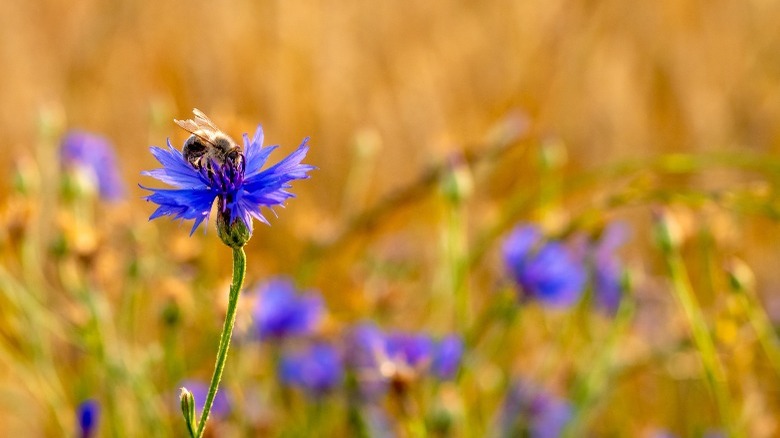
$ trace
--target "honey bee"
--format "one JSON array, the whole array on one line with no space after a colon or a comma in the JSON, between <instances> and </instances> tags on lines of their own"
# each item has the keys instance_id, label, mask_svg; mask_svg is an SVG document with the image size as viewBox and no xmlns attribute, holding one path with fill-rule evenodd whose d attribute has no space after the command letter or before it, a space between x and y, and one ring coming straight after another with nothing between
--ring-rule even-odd
<instances>
[{"instance_id":1,"label":"honey bee","mask_svg":"<svg viewBox=\"0 0 780 438\"><path fill-rule=\"evenodd\" d=\"M182 149L182 155L193 167L199 170L205 167L211 171L212 162L222 166L229 160L237 167L241 165L243 160L242 149L238 144L222 131L201 111L193 108L194 119L180 120L173 119L175 123L192 135L186 141Z\"/></svg>"}]
</instances>

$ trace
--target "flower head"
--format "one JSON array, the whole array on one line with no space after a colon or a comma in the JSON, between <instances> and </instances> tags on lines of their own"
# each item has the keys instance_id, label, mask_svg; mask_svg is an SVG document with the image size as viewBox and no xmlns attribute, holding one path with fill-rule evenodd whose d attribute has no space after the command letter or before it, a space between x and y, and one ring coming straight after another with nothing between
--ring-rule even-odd
<instances>
[{"instance_id":1,"label":"flower head","mask_svg":"<svg viewBox=\"0 0 780 438\"><path fill-rule=\"evenodd\" d=\"M96 399L88 399L79 404L77 409L78 431L78 436L81 438L88 438L96 435L97 425L99 416L100 406Z\"/></svg>"},{"instance_id":2,"label":"flower head","mask_svg":"<svg viewBox=\"0 0 780 438\"><path fill-rule=\"evenodd\" d=\"M281 339L292 336L302 336L312 333L323 316L324 308L322 298L315 293L299 294L291 280L283 277L276 277L259 286L257 304L253 312L254 322L258 338L263 339Z\"/></svg>"},{"instance_id":3,"label":"flower head","mask_svg":"<svg viewBox=\"0 0 780 438\"><path fill-rule=\"evenodd\" d=\"M461 339L451 334L439 341L424 333L406 332L397 332L384 333L375 326L368 324L362 324L353 328L347 340L347 364L357 375L362 395L370 399L382 394L390 387L401 391L425 375L431 375L441 380L448 380L454 377L459 367L463 352L463 345Z\"/></svg>"},{"instance_id":4,"label":"flower head","mask_svg":"<svg viewBox=\"0 0 780 438\"><path fill-rule=\"evenodd\" d=\"M503 244L503 252L504 260L513 278L522 289L524 298L537 299L543 303L555 307L567 307L576 303L583 292L586 280L586 271L581 261L577 259L569 248L560 242L544 240L541 231L533 225L523 225L516 227Z\"/></svg>"},{"instance_id":5,"label":"flower head","mask_svg":"<svg viewBox=\"0 0 780 438\"><path fill-rule=\"evenodd\" d=\"M238 147L215 127L203 114L196 110L196 121L179 122L185 128L187 123L192 123L192 136L184 146L191 145L193 137L205 140L199 144L205 148L215 148L193 157L191 148L187 150L187 156L172 146L169 139L167 149L152 147L151 152L164 167L142 173L175 187L171 189L142 188L154 192L145 199L159 205L149 219L168 215L178 219L194 221L191 233L205 220L209 217L212 205L217 201L220 218L225 227L241 226L246 230L247 238L252 233L252 217L268 225L267 221L260 208L281 205L294 194L288 192L292 180L309 178L307 173L315 167L301 163L308 150L307 137L296 150L278 163L261 171L270 154L277 146L263 147L263 130L259 125L252 140L245 133L243 137L243 149ZM232 143L226 146L211 140L218 134L220 140ZM196 131L194 127L202 127L209 132ZM231 148L229 152L225 152L216 145L220 148Z\"/></svg>"},{"instance_id":6,"label":"flower head","mask_svg":"<svg viewBox=\"0 0 780 438\"><path fill-rule=\"evenodd\" d=\"M332 391L340 385L343 379L343 367L340 354L333 346L322 343L317 343L302 351L287 354L282 357L280 364L280 376L283 383L303 389L306 393L316 397L320 397Z\"/></svg>"},{"instance_id":7,"label":"flower head","mask_svg":"<svg viewBox=\"0 0 780 438\"><path fill-rule=\"evenodd\" d=\"M120 175L112 145L108 140L100 136L80 131L72 131L63 138L60 150L60 159L63 167L80 172L88 177L95 184L102 199L109 201L121 200L125 193L125 187Z\"/></svg>"}]
</instances>

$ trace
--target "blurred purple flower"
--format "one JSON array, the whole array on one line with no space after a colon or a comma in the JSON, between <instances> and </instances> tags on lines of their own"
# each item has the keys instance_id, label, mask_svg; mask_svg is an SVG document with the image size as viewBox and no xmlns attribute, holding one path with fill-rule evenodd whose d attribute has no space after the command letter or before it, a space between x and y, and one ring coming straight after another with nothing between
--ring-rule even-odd
<instances>
[{"instance_id":1,"label":"blurred purple flower","mask_svg":"<svg viewBox=\"0 0 780 438\"><path fill-rule=\"evenodd\" d=\"M514 229L504 242L503 247L503 254L504 260L513 278L522 289L522 297L530 299L536 299L549 306L563 308L575 304L581 297L586 281L586 271L581 261L574 256L573 252L561 243L544 241L541 231L533 225L520 225Z\"/></svg>"},{"instance_id":2,"label":"blurred purple flower","mask_svg":"<svg viewBox=\"0 0 780 438\"><path fill-rule=\"evenodd\" d=\"M278 163L261 171L271 152L279 146L263 147L263 130L259 125L252 140L244 133L243 153L239 158L225 159L223 163L211 160L198 169L185 159L180 150L174 148L168 139L168 149L152 147L151 152L164 167L142 173L176 188L170 189L157 189L140 186L152 192L146 199L159 205L149 220L168 215L184 220L194 220L191 234L209 216L214 200L218 200L220 214L225 215L227 224L231 225L240 219L251 234L253 218L269 224L259 208L281 205L294 195L286 191L290 186L289 181L309 178L308 173L314 166L301 164L308 150L307 137L296 150Z\"/></svg>"},{"instance_id":3,"label":"blurred purple flower","mask_svg":"<svg viewBox=\"0 0 780 438\"><path fill-rule=\"evenodd\" d=\"M309 334L316 328L324 313L324 307L322 299L319 295L312 293L299 296L290 278L277 277L269 280L258 287L257 291L259 298L253 312L254 322L257 335L259 339L280 339L292 336L301 336Z\"/></svg>"},{"instance_id":4,"label":"blurred purple flower","mask_svg":"<svg viewBox=\"0 0 780 438\"><path fill-rule=\"evenodd\" d=\"M201 381L192 379L188 379L180 383L179 387L183 387L191 392L195 400L196 417L202 411L207 397L209 388L207 384ZM210 414L212 416L223 418L227 417L231 411L231 405L227 391L223 388L216 393Z\"/></svg>"},{"instance_id":5,"label":"blurred purple flower","mask_svg":"<svg viewBox=\"0 0 780 438\"><path fill-rule=\"evenodd\" d=\"M455 378L461 363L464 351L464 346L461 338L455 335L450 335L445 337L438 343L432 367L432 371L435 376L441 380L450 380Z\"/></svg>"},{"instance_id":6,"label":"blurred purple flower","mask_svg":"<svg viewBox=\"0 0 780 438\"><path fill-rule=\"evenodd\" d=\"M434 347L434 343L430 336L424 334L401 332L396 332L385 335L386 355L388 360L396 364L396 367L401 367L419 370L428 368L433 361Z\"/></svg>"},{"instance_id":7,"label":"blurred purple flower","mask_svg":"<svg viewBox=\"0 0 780 438\"><path fill-rule=\"evenodd\" d=\"M600 240L595 243L592 248L593 278L594 298L597 306L612 314L616 312L623 295L623 277L625 268L621 259L616 255L616 250L624 244L628 236L628 227L622 223L613 223L605 229Z\"/></svg>"},{"instance_id":8,"label":"blurred purple flower","mask_svg":"<svg viewBox=\"0 0 780 438\"><path fill-rule=\"evenodd\" d=\"M92 399L88 399L79 404L77 411L78 429L79 431L78 436L81 438L89 438L95 436L100 412L100 406L97 400Z\"/></svg>"},{"instance_id":9,"label":"blurred purple flower","mask_svg":"<svg viewBox=\"0 0 780 438\"><path fill-rule=\"evenodd\" d=\"M104 137L80 131L72 131L63 138L61 145L60 156L63 167L83 172L93 179L98 189L101 198L108 201L114 201L122 199L125 193L125 187L118 168L115 154L111 143Z\"/></svg>"},{"instance_id":10,"label":"blurred purple flower","mask_svg":"<svg viewBox=\"0 0 780 438\"><path fill-rule=\"evenodd\" d=\"M570 403L526 382L520 381L511 386L502 406L498 419L499 435L503 437L526 436L533 438L555 438L560 436L572 416L572 409Z\"/></svg>"},{"instance_id":11,"label":"blurred purple flower","mask_svg":"<svg viewBox=\"0 0 780 438\"><path fill-rule=\"evenodd\" d=\"M357 389L361 397L366 400L372 400L382 395L386 391L387 383L380 370L380 366L384 357L386 357L386 345L383 333L374 324L362 323L351 328L346 336L345 345L345 365L353 373L357 383Z\"/></svg>"},{"instance_id":12,"label":"blurred purple flower","mask_svg":"<svg viewBox=\"0 0 780 438\"><path fill-rule=\"evenodd\" d=\"M301 388L307 393L315 397L320 397L332 391L340 385L343 379L343 366L339 352L331 345L319 343L310 346L303 351L284 355L280 363L280 378L284 384Z\"/></svg>"},{"instance_id":13,"label":"blurred purple flower","mask_svg":"<svg viewBox=\"0 0 780 438\"><path fill-rule=\"evenodd\" d=\"M423 333L401 332L384 333L372 324L362 324L353 328L347 338L346 361L348 367L356 373L362 396L371 400L382 394L391 386L397 389L402 388L429 374L441 380L453 379L460 365L463 352L463 342L456 336L450 335L438 342L428 335Z\"/></svg>"}]
</instances>

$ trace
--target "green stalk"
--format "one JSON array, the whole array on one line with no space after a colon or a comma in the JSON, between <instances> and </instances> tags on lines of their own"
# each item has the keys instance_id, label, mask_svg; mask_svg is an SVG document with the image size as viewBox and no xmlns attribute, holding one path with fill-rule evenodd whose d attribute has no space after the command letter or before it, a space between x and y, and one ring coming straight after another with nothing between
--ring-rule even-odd
<instances>
[{"instance_id":1,"label":"green stalk","mask_svg":"<svg viewBox=\"0 0 780 438\"><path fill-rule=\"evenodd\" d=\"M721 418L729 432L729 436L736 437L743 436L738 426L727 384L726 373L718 356L715 344L711 336L703 313L695 295L682 257L677 247L676 238L670 228L669 220L663 212L657 216L656 226L658 238L672 283L673 289L691 327L692 335L702 361L707 382L715 398Z\"/></svg>"},{"instance_id":2,"label":"green stalk","mask_svg":"<svg viewBox=\"0 0 780 438\"><path fill-rule=\"evenodd\" d=\"M731 290L735 294L742 311L747 317L751 324L760 344L763 348L767 357L775 372L780 376L780 340L775 332L772 322L763 307L750 281L746 281L744 277L750 275L746 266L732 262L731 266L728 268Z\"/></svg>"},{"instance_id":3,"label":"green stalk","mask_svg":"<svg viewBox=\"0 0 780 438\"><path fill-rule=\"evenodd\" d=\"M208 418L222 375L224 369L235 321L239 293L243 284L246 270L246 256L243 248L233 248L233 279L230 289L229 302L226 316L222 332L214 371L206 400L195 437L200 438L203 436Z\"/></svg>"},{"instance_id":4,"label":"green stalk","mask_svg":"<svg viewBox=\"0 0 780 438\"><path fill-rule=\"evenodd\" d=\"M576 412L566 427L563 436L576 436L577 432L583 430L590 418L591 412L613 382L617 373L614 364L616 354L622 338L630 327L634 313L634 304L630 297L623 297L607 336L603 343L604 347L596 352L596 357L585 372L579 377L574 386L573 397L576 407Z\"/></svg>"}]
</instances>

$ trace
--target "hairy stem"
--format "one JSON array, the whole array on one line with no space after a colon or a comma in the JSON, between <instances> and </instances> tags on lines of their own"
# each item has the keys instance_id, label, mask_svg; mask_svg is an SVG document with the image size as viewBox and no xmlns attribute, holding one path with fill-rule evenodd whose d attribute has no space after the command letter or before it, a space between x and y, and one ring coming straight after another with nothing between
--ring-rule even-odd
<instances>
[{"instance_id":1,"label":"hairy stem","mask_svg":"<svg viewBox=\"0 0 780 438\"><path fill-rule=\"evenodd\" d=\"M215 368L211 381L208 393L197 429L196 438L201 438L204 433L206 424L222 375L224 369L235 321L238 298L244 279L246 268L246 256L243 248L233 248L233 279L230 289L229 302L226 316L220 340L216 361Z\"/></svg>"}]
</instances>

